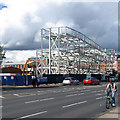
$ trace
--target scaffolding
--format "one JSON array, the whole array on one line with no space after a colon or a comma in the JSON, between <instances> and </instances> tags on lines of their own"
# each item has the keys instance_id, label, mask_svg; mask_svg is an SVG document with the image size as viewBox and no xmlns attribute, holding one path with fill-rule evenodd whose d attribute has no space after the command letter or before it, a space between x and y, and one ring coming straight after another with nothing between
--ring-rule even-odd
<instances>
[{"instance_id":1,"label":"scaffolding","mask_svg":"<svg viewBox=\"0 0 120 120\"><path fill-rule=\"evenodd\" d=\"M41 48L37 50L36 51L36 72L37 76L40 75L42 75L46 73L51 74L78 74L87 72L88 73L100 73L100 65L102 64L106 64L105 69L107 69L107 64L113 64L115 57L115 50L111 49L107 49L102 47L92 40L82 33L75 30L66 26L64 27L52 27L48 29L41 28Z\"/></svg>"}]
</instances>

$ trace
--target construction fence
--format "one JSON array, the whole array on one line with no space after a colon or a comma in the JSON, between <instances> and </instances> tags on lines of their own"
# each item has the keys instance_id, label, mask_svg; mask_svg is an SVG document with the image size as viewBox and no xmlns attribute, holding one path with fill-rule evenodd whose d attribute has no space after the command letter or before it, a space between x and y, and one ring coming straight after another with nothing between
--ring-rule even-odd
<instances>
[{"instance_id":1,"label":"construction fence","mask_svg":"<svg viewBox=\"0 0 120 120\"><path fill-rule=\"evenodd\" d=\"M44 74L40 82L39 80L37 81L41 84L49 84L56 83L54 84L58 83L62 83L63 79L66 77L73 77L77 79L81 82L83 82L83 81L87 76L87 74L47 74L49 75L45 74ZM2 85L5 86L3 85L16 86L21 86L28 85L32 85L32 83L33 79L31 75L27 75L29 76L1 76L2 79L1 80ZM94 77L100 80L100 81L104 81L102 79L102 74L90 74L91 77ZM45 77L46 81L44 79ZM106 81L108 81L107 78Z\"/></svg>"}]
</instances>

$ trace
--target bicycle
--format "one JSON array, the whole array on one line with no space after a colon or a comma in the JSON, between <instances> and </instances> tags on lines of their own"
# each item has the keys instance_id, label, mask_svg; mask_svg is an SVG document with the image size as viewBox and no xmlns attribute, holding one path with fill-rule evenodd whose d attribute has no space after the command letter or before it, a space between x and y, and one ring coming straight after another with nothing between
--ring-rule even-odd
<instances>
[{"instance_id":1,"label":"bicycle","mask_svg":"<svg viewBox=\"0 0 120 120\"><path fill-rule=\"evenodd\" d=\"M112 91L111 93L110 91L109 96L107 96L106 101L106 108L109 109L110 107L110 103L112 107Z\"/></svg>"}]
</instances>

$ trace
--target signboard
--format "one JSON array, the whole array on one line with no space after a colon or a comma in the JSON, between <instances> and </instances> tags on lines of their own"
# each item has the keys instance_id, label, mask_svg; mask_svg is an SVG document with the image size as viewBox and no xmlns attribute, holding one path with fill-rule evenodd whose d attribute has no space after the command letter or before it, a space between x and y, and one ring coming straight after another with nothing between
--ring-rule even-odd
<instances>
[{"instance_id":1,"label":"signboard","mask_svg":"<svg viewBox=\"0 0 120 120\"><path fill-rule=\"evenodd\" d=\"M14 76L11 76L11 79L14 79Z\"/></svg>"},{"instance_id":2,"label":"signboard","mask_svg":"<svg viewBox=\"0 0 120 120\"><path fill-rule=\"evenodd\" d=\"M48 82L48 81L47 77L38 77L37 80L38 82L43 83Z\"/></svg>"},{"instance_id":3,"label":"signboard","mask_svg":"<svg viewBox=\"0 0 120 120\"><path fill-rule=\"evenodd\" d=\"M29 71L29 74L32 75L32 71Z\"/></svg>"}]
</instances>

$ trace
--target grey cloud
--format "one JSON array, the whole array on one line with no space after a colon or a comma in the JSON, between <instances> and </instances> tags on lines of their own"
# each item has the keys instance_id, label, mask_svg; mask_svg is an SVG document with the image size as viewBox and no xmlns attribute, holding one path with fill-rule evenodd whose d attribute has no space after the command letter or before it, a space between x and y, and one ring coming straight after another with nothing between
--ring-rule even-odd
<instances>
[{"instance_id":1,"label":"grey cloud","mask_svg":"<svg viewBox=\"0 0 120 120\"><path fill-rule=\"evenodd\" d=\"M74 2L70 3L65 3L60 5L53 3L48 4L47 7L43 8L42 12L40 7L40 9L38 8L35 14L36 15L41 19L41 21L33 23L31 21L33 17L33 16L27 13L28 14L25 14L22 21L26 28L26 30L24 34L22 30L12 27L11 25L6 31L3 37L3 41L6 41L7 44L12 43L8 41L10 41L15 42L20 41L21 45L19 47L15 45L14 46L11 44L7 47L4 49L36 49L40 47L40 43L36 42L35 41L34 39L37 32L43 27L44 27L47 22L57 23L58 21L62 21L67 25L69 25L69 22L73 22L74 23L73 26L68 26L71 27L72 27L85 34L90 38L95 38L93 40L102 46L107 48L111 48L118 49L118 46L117 25L114 24L115 21L117 21L117 15L118 17L117 10L117 3L87 3Z\"/></svg>"}]
</instances>

